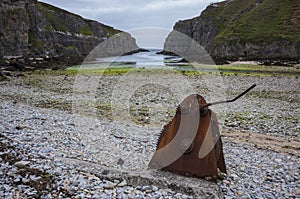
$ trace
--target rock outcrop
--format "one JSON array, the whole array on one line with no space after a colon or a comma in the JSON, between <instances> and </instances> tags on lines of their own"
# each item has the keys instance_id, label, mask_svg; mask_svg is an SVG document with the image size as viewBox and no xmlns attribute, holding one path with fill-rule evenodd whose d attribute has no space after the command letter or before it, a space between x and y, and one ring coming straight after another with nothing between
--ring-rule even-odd
<instances>
[{"instance_id":1,"label":"rock outcrop","mask_svg":"<svg viewBox=\"0 0 300 199\"><path fill-rule=\"evenodd\" d=\"M178 51L178 46L182 46L182 41L178 41L178 34L173 33L177 31L184 34L199 43L211 56L216 63L222 64L229 61L250 60L282 64L288 63L293 64L300 62L300 1L296 0L283 1L279 0L229 0L211 4L199 16L192 19L180 21L175 24L174 30L167 38L164 46L164 50L173 52L176 47ZM188 42L184 45L190 45Z\"/></svg>"},{"instance_id":2,"label":"rock outcrop","mask_svg":"<svg viewBox=\"0 0 300 199\"><path fill-rule=\"evenodd\" d=\"M0 62L13 63L14 64L25 65L31 68L36 68L54 66L61 66L79 63L87 56L92 49L102 42L118 34L118 42L110 42L110 51L101 54L106 56L119 55L123 52L136 51L138 47L135 40L128 33L122 32L111 27L98 22L82 18L82 17L42 2L37 2L37 0L2 0L0 4Z\"/></svg>"}]
</instances>

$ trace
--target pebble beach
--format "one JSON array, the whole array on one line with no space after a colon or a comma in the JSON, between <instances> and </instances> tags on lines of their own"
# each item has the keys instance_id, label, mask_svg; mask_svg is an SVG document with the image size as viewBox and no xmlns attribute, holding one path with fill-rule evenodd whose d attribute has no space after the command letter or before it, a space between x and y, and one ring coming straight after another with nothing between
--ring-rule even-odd
<instances>
[{"instance_id":1,"label":"pebble beach","mask_svg":"<svg viewBox=\"0 0 300 199\"><path fill-rule=\"evenodd\" d=\"M143 82L139 78L140 74L116 75L101 75L57 73L28 72L11 76L9 80L0 82L1 97L0 112L1 121L0 126L0 198L150 198L293 198L300 198L300 89L299 75L289 76L253 76L227 75L214 77L213 75L168 75L165 81L160 79L167 74L157 76L148 73L142 74ZM235 103L212 107L219 119L223 141L224 154L228 173L223 180L213 182L202 179L183 177L172 173L148 169L148 164L155 150L157 140L163 125L172 119L178 103L189 93L198 93L204 96L208 102L224 98L229 99L235 97L254 83L258 85L255 89ZM168 82L183 92L179 96L175 96L176 89L169 89ZM207 87L208 82L219 82L215 88ZM184 89L183 81L187 81L190 86ZM94 85L91 89L83 84Z\"/></svg>"}]
</instances>

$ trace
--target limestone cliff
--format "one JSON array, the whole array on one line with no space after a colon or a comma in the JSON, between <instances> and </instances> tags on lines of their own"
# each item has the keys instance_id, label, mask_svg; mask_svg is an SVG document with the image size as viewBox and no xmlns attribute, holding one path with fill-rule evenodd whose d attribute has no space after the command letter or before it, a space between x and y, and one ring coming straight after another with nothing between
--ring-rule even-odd
<instances>
[{"instance_id":1,"label":"limestone cliff","mask_svg":"<svg viewBox=\"0 0 300 199\"><path fill-rule=\"evenodd\" d=\"M35 0L2 0L0 4L0 61L12 59L12 57L19 62L22 61L33 68L42 66L48 60L47 67L57 60L60 64L73 64L81 62L84 57L88 55L90 51L100 43L117 34L121 33L121 31L115 29L111 27L98 22L82 18L82 17L42 2L38 2ZM105 53L106 56L117 55L131 51L136 51L138 47L134 39L127 33L122 32L119 36L119 43L115 43L111 42L109 53ZM28 60L34 60L31 62Z\"/></svg>"},{"instance_id":2,"label":"limestone cliff","mask_svg":"<svg viewBox=\"0 0 300 199\"><path fill-rule=\"evenodd\" d=\"M257 61L278 63L283 64L287 62L296 63L300 61L300 0L229 0L211 4L199 16L192 19L180 21L175 24L174 30L184 34L191 38L203 46L217 63L224 63L228 61L247 60L253 60ZM171 33L166 40L164 48L171 52L179 38L173 36L178 34Z\"/></svg>"}]
</instances>

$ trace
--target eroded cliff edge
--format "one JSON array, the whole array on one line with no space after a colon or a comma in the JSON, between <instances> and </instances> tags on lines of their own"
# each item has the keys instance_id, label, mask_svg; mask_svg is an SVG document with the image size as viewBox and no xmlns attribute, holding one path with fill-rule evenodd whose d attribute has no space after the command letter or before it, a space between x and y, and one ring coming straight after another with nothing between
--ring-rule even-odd
<instances>
[{"instance_id":1,"label":"eroded cliff edge","mask_svg":"<svg viewBox=\"0 0 300 199\"><path fill-rule=\"evenodd\" d=\"M3 0L0 4L0 61L2 65L9 64L20 69L25 68L53 67L69 65L80 63L89 53L93 48L103 41L113 37L116 42L110 42L109 48L101 55L109 56L118 55L139 49L136 42L129 34L92 20L85 19L80 16L36 0Z\"/></svg>"},{"instance_id":2,"label":"eroded cliff edge","mask_svg":"<svg viewBox=\"0 0 300 199\"><path fill-rule=\"evenodd\" d=\"M183 43L174 32L177 31L186 35L191 38L204 47L216 63L221 64L232 61L245 60L247 61L252 60L272 64L294 64L300 62L300 1L296 0L283 1L279 0L228 0L222 2L210 4L199 16L192 19L178 21L173 28L174 30L167 38L164 46L164 50L173 52L182 48ZM183 45L190 45L188 42Z\"/></svg>"}]
</instances>

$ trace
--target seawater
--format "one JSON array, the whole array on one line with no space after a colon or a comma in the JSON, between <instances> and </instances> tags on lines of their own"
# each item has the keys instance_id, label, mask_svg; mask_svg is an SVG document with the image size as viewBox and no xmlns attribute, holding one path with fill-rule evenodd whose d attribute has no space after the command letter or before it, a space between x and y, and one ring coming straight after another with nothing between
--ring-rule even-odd
<instances>
[{"instance_id":1,"label":"seawater","mask_svg":"<svg viewBox=\"0 0 300 199\"><path fill-rule=\"evenodd\" d=\"M146 52L141 52L130 55L119 56L117 57L97 58L97 62L100 63L111 63L111 65L116 65L116 66L120 65L125 66L123 65L131 66L139 68L170 68L172 67L166 65L165 60L179 61L181 58L177 56L171 56L158 54L156 54L162 50L160 49L146 49L150 51Z\"/></svg>"}]
</instances>

